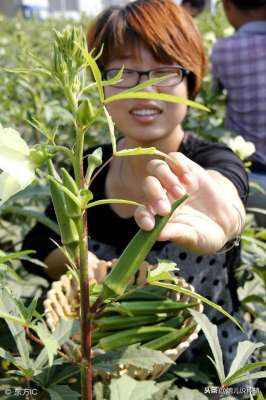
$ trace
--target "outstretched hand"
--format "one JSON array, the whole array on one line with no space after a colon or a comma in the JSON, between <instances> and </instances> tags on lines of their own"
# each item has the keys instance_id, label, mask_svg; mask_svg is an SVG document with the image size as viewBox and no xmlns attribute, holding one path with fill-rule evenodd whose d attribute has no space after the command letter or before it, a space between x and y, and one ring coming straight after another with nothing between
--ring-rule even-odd
<instances>
[{"instance_id":1,"label":"outstretched hand","mask_svg":"<svg viewBox=\"0 0 266 400\"><path fill-rule=\"evenodd\" d=\"M168 215L172 202L187 192L190 196L186 203L176 210L160 235L159 240L164 241L168 240L173 241L191 251L201 254L209 254L217 251L223 247L227 241L238 235L241 228L240 214L244 216L244 209L236 189L232 183L220 173L212 170L207 171L181 153L170 153L169 155L174 161L151 160L148 165L148 175L145 179L143 187L146 203L146 207L137 207L135 217L138 226L145 230L152 230L155 222L154 215ZM240 210L238 214L236 208Z\"/></svg>"}]
</instances>

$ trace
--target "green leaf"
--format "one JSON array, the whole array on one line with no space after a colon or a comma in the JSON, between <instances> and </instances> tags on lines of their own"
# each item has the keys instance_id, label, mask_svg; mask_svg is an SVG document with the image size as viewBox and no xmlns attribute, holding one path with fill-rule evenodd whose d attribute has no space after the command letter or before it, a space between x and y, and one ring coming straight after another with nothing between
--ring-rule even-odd
<instances>
[{"instance_id":1,"label":"green leaf","mask_svg":"<svg viewBox=\"0 0 266 400\"><path fill-rule=\"evenodd\" d=\"M263 343L254 343L250 341L246 340L238 343L237 352L235 357L232 363L228 374L226 378L226 380L230 378L230 376L236 373L240 368L244 367L246 363L255 350L261 347L265 347Z\"/></svg>"},{"instance_id":2,"label":"green leaf","mask_svg":"<svg viewBox=\"0 0 266 400\"><path fill-rule=\"evenodd\" d=\"M80 49L91 70L96 83L101 102L105 101L104 100L104 93L103 89L101 72L96 62L94 57L92 56L92 52L90 53L79 45L79 43L76 43L76 44Z\"/></svg>"},{"instance_id":3,"label":"green leaf","mask_svg":"<svg viewBox=\"0 0 266 400\"><path fill-rule=\"evenodd\" d=\"M257 400L265 400L265 399L261 391L260 391L257 396L256 399Z\"/></svg>"},{"instance_id":4,"label":"green leaf","mask_svg":"<svg viewBox=\"0 0 266 400\"><path fill-rule=\"evenodd\" d=\"M117 84L118 83L122 80L122 76L124 68L124 66L122 66L122 67L118 72L113 78L106 81L102 81L102 85L104 86L108 86Z\"/></svg>"},{"instance_id":5,"label":"green leaf","mask_svg":"<svg viewBox=\"0 0 266 400\"><path fill-rule=\"evenodd\" d=\"M39 297L39 294L37 293L32 300L30 304L26 309L26 319L28 323L31 322L33 315L36 309Z\"/></svg>"},{"instance_id":6,"label":"green leaf","mask_svg":"<svg viewBox=\"0 0 266 400\"><path fill-rule=\"evenodd\" d=\"M241 300L241 304L254 303L256 303L266 306L266 300L265 300L258 295L253 294L255 295L249 295L245 297Z\"/></svg>"},{"instance_id":7,"label":"green leaf","mask_svg":"<svg viewBox=\"0 0 266 400\"><path fill-rule=\"evenodd\" d=\"M103 107L104 111L108 125L109 129L110 137L112 146L113 154L116 154L116 141L114 129L114 124L111 117L106 108L107 107Z\"/></svg>"},{"instance_id":8,"label":"green leaf","mask_svg":"<svg viewBox=\"0 0 266 400\"><path fill-rule=\"evenodd\" d=\"M44 322L40 322L36 325L31 328L36 332L43 343L47 351L49 363L50 366L52 366L55 354L57 353L57 349L59 348L59 345L57 341L50 332Z\"/></svg>"},{"instance_id":9,"label":"green leaf","mask_svg":"<svg viewBox=\"0 0 266 400\"><path fill-rule=\"evenodd\" d=\"M138 148L120 150L120 151L114 153L115 156L117 157L141 155L156 155L157 153L157 149L154 147L143 148L141 147L136 147Z\"/></svg>"},{"instance_id":10,"label":"green leaf","mask_svg":"<svg viewBox=\"0 0 266 400\"><path fill-rule=\"evenodd\" d=\"M49 218L45 216L43 212L39 212L35 210L27 208L23 208L16 206L10 206L2 208L1 211L2 214L10 214L17 215L29 218L32 218L43 224L56 233L59 234L59 229L57 223L56 223Z\"/></svg>"},{"instance_id":11,"label":"green leaf","mask_svg":"<svg viewBox=\"0 0 266 400\"><path fill-rule=\"evenodd\" d=\"M191 389L183 387L184 388L179 389L176 391L178 398L178 400L206 400L209 398L197 390L195 389Z\"/></svg>"},{"instance_id":12,"label":"green leaf","mask_svg":"<svg viewBox=\"0 0 266 400\"><path fill-rule=\"evenodd\" d=\"M90 208L95 206L107 204L120 204L129 205L140 206L141 204L134 201L127 200L121 199L107 199L105 200L100 200L93 202L89 203L86 208Z\"/></svg>"},{"instance_id":13,"label":"green leaf","mask_svg":"<svg viewBox=\"0 0 266 400\"><path fill-rule=\"evenodd\" d=\"M16 358L13 357L11 353L4 349L0 347L0 357L10 362L11 364L16 365Z\"/></svg>"},{"instance_id":14,"label":"green leaf","mask_svg":"<svg viewBox=\"0 0 266 400\"><path fill-rule=\"evenodd\" d=\"M26 255L34 253L34 251L32 250L19 251L17 252L7 253L1 250L0 251L0 264L5 263L8 261L19 259L23 256Z\"/></svg>"},{"instance_id":15,"label":"green leaf","mask_svg":"<svg viewBox=\"0 0 266 400\"><path fill-rule=\"evenodd\" d=\"M124 91L122 91L123 94L128 93L136 92L143 89L153 85L157 83L161 82L171 77L175 76L175 74L173 73L158 78L154 78L152 79L146 80L131 88L129 88ZM121 75L122 77L122 74Z\"/></svg>"},{"instance_id":16,"label":"green leaf","mask_svg":"<svg viewBox=\"0 0 266 400\"><path fill-rule=\"evenodd\" d=\"M247 381L264 378L266 378L266 371L259 371L261 372L257 372L250 374L242 375L238 378L234 379L233 383L232 384L238 383L242 382Z\"/></svg>"},{"instance_id":17,"label":"green leaf","mask_svg":"<svg viewBox=\"0 0 266 400\"><path fill-rule=\"evenodd\" d=\"M104 104L108 104L111 102L126 99L147 99L163 101L174 103L179 103L204 111L208 111L210 110L206 107L196 102L180 97L166 94L162 93L140 92L120 92L120 93L109 97L104 100Z\"/></svg>"},{"instance_id":18,"label":"green leaf","mask_svg":"<svg viewBox=\"0 0 266 400\"><path fill-rule=\"evenodd\" d=\"M147 283L151 283L150 284L154 281L163 280L169 280L171 281L175 279L171 273L169 272L177 271L176 265L177 264L168 260L158 260L158 266L154 269L150 269L148 270Z\"/></svg>"},{"instance_id":19,"label":"green leaf","mask_svg":"<svg viewBox=\"0 0 266 400\"><path fill-rule=\"evenodd\" d=\"M78 399L82 396L77 392L72 390L69 386L65 385L53 385L48 388L45 390L49 393L50 397L51 400L73 400Z\"/></svg>"},{"instance_id":20,"label":"green leaf","mask_svg":"<svg viewBox=\"0 0 266 400\"><path fill-rule=\"evenodd\" d=\"M225 374L223 362L223 357L218 336L217 330L217 326L211 323L207 317L207 316L194 310L189 310L193 317L200 326L205 336L208 341L210 347L214 358L214 364L218 374L220 382L223 383L225 379Z\"/></svg>"},{"instance_id":21,"label":"green leaf","mask_svg":"<svg viewBox=\"0 0 266 400\"><path fill-rule=\"evenodd\" d=\"M95 371L111 373L117 371L119 364L128 365L132 366L136 368L142 368L151 371L153 370L155 365L165 365L174 364L174 362L162 352L149 349L136 344L123 348L113 351L108 352L102 355L97 356L93 358L93 367Z\"/></svg>"},{"instance_id":22,"label":"green leaf","mask_svg":"<svg viewBox=\"0 0 266 400\"><path fill-rule=\"evenodd\" d=\"M123 375L120 379L114 379L111 381L110 390L111 393L110 400L151 400L153 394L155 394L158 390L154 381L144 381L140 382L135 380L127 375Z\"/></svg>"},{"instance_id":23,"label":"green leaf","mask_svg":"<svg viewBox=\"0 0 266 400\"><path fill-rule=\"evenodd\" d=\"M67 340L78 332L80 331L80 322L77 320L67 320L61 319L56 325L55 331L53 332L53 336L59 345L60 347Z\"/></svg>"},{"instance_id":24,"label":"green leaf","mask_svg":"<svg viewBox=\"0 0 266 400\"><path fill-rule=\"evenodd\" d=\"M14 300L10 294L5 288L0 291L0 309L4 311L1 313L10 315L13 317L13 321L12 318L5 319L14 339L21 358L21 366L26 369L31 369L31 362L29 354L29 346L26 338L24 329L21 323L21 313L19 309Z\"/></svg>"},{"instance_id":25,"label":"green leaf","mask_svg":"<svg viewBox=\"0 0 266 400\"><path fill-rule=\"evenodd\" d=\"M248 376L247 372L251 371L251 370L263 367L266 367L266 362L254 362L256 363L251 363L239 369L233 374L232 375L227 377L223 383L223 384L227 385L231 385L237 382L239 382L239 378L245 378L242 380L246 380L246 376ZM263 373L266 373L266 371L263 371Z\"/></svg>"},{"instance_id":26,"label":"green leaf","mask_svg":"<svg viewBox=\"0 0 266 400\"><path fill-rule=\"evenodd\" d=\"M177 284L170 284L157 281L153 282L152 281L152 285L163 287L167 289L182 293L199 300L205 303L214 308L218 311L220 312L228 318L243 331L242 327L241 326L238 321L220 306L201 295L190 290L182 287Z\"/></svg>"}]
</instances>

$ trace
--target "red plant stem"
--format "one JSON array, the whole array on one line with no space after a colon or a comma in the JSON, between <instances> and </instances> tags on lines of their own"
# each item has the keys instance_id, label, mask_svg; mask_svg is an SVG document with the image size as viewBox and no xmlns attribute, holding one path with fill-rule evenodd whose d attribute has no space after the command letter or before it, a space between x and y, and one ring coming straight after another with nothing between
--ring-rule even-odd
<instances>
[{"instance_id":1,"label":"red plant stem","mask_svg":"<svg viewBox=\"0 0 266 400\"><path fill-rule=\"evenodd\" d=\"M81 332L81 347L82 351L81 372L81 386L82 400L92 400L93 384L92 379L93 373L92 369L91 346L91 342L92 326L90 316L89 291L88 247L88 236L87 217L87 213L84 211L81 230L80 255L80 304L81 308L80 312Z\"/></svg>"}]
</instances>

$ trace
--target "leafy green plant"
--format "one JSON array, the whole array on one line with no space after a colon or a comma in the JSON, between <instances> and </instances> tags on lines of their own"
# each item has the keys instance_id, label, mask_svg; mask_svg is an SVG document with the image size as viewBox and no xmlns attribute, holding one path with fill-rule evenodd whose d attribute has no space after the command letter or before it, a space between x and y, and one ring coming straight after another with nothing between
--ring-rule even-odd
<instances>
[{"instance_id":1,"label":"leafy green plant","mask_svg":"<svg viewBox=\"0 0 266 400\"><path fill-rule=\"evenodd\" d=\"M264 346L264 343L253 343L249 341L243 341L238 344L237 352L235 358L232 363L229 371L227 375L225 375L222 352L217 333L217 327L209 321L209 320L205 315L193 310L189 310L202 329L208 341L214 358L209 358L215 367L221 386L226 387L230 386L234 384L255 379L266 378L266 370L250 373L250 371L264 367L266 367L266 362L261 362L247 363L250 357L257 348Z\"/></svg>"}]
</instances>

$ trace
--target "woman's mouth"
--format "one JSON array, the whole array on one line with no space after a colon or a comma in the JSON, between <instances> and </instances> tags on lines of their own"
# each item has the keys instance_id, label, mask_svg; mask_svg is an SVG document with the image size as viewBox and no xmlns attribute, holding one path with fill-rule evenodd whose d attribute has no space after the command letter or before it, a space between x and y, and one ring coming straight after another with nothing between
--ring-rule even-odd
<instances>
[{"instance_id":1,"label":"woman's mouth","mask_svg":"<svg viewBox=\"0 0 266 400\"><path fill-rule=\"evenodd\" d=\"M150 123L154 121L162 112L162 110L158 107L153 107L155 106L149 107L145 106L141 107L139 106L133 108L129 111L131 116L133 116L133 118L139 122L144 123Z\"/></svg>"}]
</instances>

